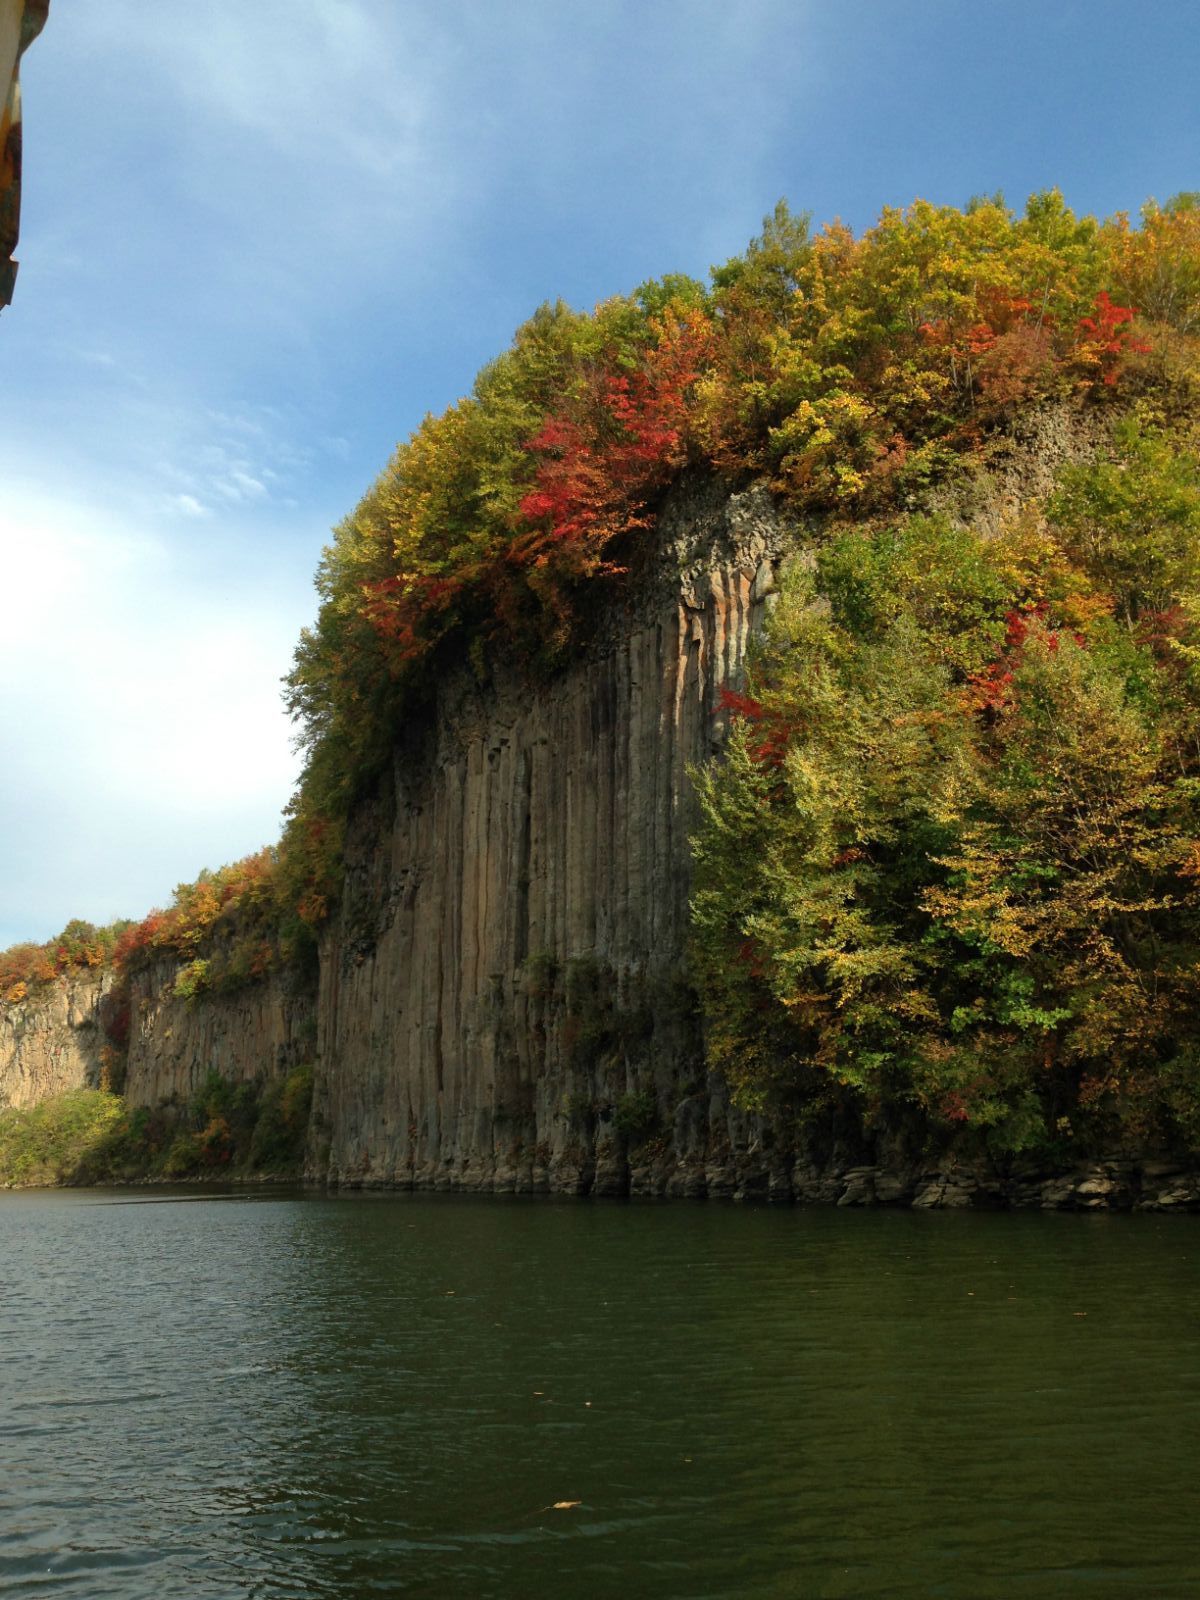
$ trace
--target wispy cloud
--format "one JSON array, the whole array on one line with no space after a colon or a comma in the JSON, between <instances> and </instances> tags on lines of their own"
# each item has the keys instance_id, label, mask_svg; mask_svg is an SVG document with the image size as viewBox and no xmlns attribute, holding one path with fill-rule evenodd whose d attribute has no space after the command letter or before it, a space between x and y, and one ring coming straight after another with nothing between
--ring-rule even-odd
<instances>
[{"instance_id":1,"label":"wispy cloud","mask_svg":"<svg viewBox=\"0 0 1200 1600\"><path fill-rule=\"evenodd\" d=\"M194 496L187 493L181 493L174 495L168 496L164 503L167 510L176 512L184 516L194 518L202 518L210 514L209 509Z\"/></svg>"},{"instance_id":2,"label":"wispy cloud","mask_svg":"<svg viewBox=\"0 0 1200 1600\"><path fill-rule=\"evenodd\" d=\"M211 0L203 7L118 5L107 10L125 14L128 48L151 59L184 100L199 105L211 120L254 136L258 150L264 141L288 161L317 156L321 164L361 170L375 178L409 173L419 166L420 143L436 88L434 48L438 35L421 26L419 9L369 7L354 0L262 0L252 8L231 0Z\"/></svg>"}]
</instances>

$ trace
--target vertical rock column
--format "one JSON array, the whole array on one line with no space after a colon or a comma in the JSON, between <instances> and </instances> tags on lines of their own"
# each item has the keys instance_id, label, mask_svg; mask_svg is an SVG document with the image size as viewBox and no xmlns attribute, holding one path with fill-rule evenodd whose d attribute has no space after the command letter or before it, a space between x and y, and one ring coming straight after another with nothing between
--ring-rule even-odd
<instances>
[{"instance_id":1,"label":"vertical rock column","mask_svg":"<svg viewBox=\"0 0 1200 1600\"><path fill-rule=\"evenodd\" d=\"M391 823L366 817L351 833L347 892L338 922L323 947L316 1118L309 1160L314 1175L340 1182L478 1188L621 1189L628 1183L625 1146L614 1111L634 1090L669 1112L684 1077L700 1072L695 1027L671 1024L659 999L677 979L686 952L691 835L698 815L688 769L708 758L724 733L719 690L740 681L749 636L764 613L779 530L753 500L759 518L741 531L725 506L724 544L610 646L540 691L446 692L431 734L396 759Z\"/></svg>"},{"instance_id":2,"label":"vertical rock column","mask_svg":"<svg viewBox=\"0 0 1200 1600\"><path fill-rule=\"evenodd\" d=\"M130 1107L185 1104L201 1089L211 1071L232 1083L260 1082L279 1076L311 1057L315 1035L312 997L290 992L277 973L232 992L187 998L174 994L176 963L162 960L135 975L131 984L131 1023L125 1095Z\"/></svg>"}]
</instances>

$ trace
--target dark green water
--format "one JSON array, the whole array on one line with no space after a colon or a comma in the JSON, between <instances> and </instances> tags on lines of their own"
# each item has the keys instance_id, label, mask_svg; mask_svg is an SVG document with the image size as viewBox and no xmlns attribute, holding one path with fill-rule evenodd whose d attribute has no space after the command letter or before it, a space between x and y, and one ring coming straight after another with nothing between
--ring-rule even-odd
<instances>
[{"instance_id":1,"label":"dark green water","mask_svg":"<svg viewBox=\"0 0 1200 1600\"><path fill-rule=\"evenodd\" d=\"M879 1213L421 1197L335 1199L264 1197L160 1203L78 1192L0 1198L0 1594L133 1599L400 1595L572 1600L745 1597L1193 1597L1200 1593L1200 1223L1187 1218Z\"/></svg>"}]
</instances>

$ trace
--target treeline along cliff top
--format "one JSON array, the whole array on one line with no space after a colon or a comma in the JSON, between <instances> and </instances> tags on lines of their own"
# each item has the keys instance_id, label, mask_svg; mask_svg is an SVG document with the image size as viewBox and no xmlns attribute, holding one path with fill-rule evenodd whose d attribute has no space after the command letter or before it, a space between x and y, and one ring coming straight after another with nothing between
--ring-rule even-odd
<instances>
[{"instance_id":1,"label":"treeline along cliff top","mask_svg":"<svg viewBox=\"0 0 1200 1600\"><path fill-rule=\"evenodd\" d=\"M570 662L662 572L655 512L683 475L766 485L797 531L745 683L724 699L733 727L721 756L695 774L703 816L694 844L692 980L703 1013L705 1050L743 1105L948 1131L974 1129L1001 1151L1200 1145L1200 296L1200 196L1147 204L1139 220L1078 218L1053 191L1014 214L999 198L890 211L859 237L838 222L815 231L781 204L748 250L701 281L672 275L586 313L544 305L457 405L420 425L336 533L319 568L320 616L301 638L286 691L308 758L280 845L180 888L170 908L108 931L73 923L62 939L0 956L0 1004L19 1006L71 965L114 966L112 1083L120 1079L121 986L141 964L169 958L178 994L198 996L314 965L322 925L339 897L343 830L450 661L543 683ZM993 492L1018 440L1039 426L1066 441L1051 469Z\"/></svg>"}]
</instances>

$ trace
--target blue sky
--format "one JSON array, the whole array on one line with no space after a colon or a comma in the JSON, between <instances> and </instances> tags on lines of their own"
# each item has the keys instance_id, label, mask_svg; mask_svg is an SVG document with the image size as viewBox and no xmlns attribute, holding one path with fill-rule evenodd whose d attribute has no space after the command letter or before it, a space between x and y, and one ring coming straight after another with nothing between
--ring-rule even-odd
<instances>
[{"instance_id":1,"label":"blue sky","mask_svg":"<svg viewBox=\"0 0 1200 1600\"><path fill-rule=\"evenodd\" d=\"M541 300L559 296L582 307L670 270L697 274L742 249L776 200L863 228L884 206L922 197L952 203L1002 188L1011 203L1057 183L1077 210L1106 214L1200 185L1200 23L1189 0L1148 0L1135 10L1103 0L725 0L557 0L204 0L53 0L49 25L25 58L25 197L16 300L0 319L0 651L4 735L0 782L0 943L51 936L73 914L99 921L165 904L175 883L272 841L297 769L277 688L297 634L314 610L311 576L328 533L423 414L453 402Z\"/></svg>"}]
</instances>

